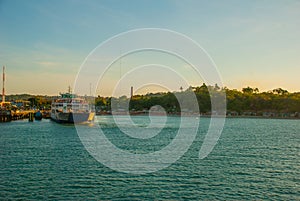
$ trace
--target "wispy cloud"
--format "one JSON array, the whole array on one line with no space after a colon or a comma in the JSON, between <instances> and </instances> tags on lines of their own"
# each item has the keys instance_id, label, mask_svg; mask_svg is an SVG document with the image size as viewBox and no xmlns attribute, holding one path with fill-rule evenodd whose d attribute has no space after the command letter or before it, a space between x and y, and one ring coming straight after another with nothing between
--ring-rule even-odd
<instances>
[{"instance_id":1,"label":"wispy cloud","mask_svg":"<svg viewBox=\"0 0 300 201\"><path fill-rule=\"evenodd\" d=\"M62 64L58 62L44 61L38 61L34 63L36 63L36 64L46 67L55 67L63 65Z\"/></svg>"}]
</instances>

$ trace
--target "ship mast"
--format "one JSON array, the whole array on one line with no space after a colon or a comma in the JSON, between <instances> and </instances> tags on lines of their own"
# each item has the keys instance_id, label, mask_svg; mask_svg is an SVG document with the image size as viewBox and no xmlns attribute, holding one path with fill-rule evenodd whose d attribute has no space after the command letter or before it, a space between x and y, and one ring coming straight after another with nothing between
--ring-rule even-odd
<instances>
[{"instance_id":1,"label":"ship mast","mask_svg":"<svg viewBox=\"0 0 300 201\"><path fill-rule=\"evenodd\" d=\"M3 83L2 96L2 102L5 102L5 66L3 66Z\"/></svg>"}]
</instances>

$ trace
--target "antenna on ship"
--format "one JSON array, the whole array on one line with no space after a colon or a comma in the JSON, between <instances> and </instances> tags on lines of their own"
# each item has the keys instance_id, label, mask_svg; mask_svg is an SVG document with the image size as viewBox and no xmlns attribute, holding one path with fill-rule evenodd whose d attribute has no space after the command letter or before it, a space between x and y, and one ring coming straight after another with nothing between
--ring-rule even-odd
<instances>
[{"instance_id":1,"label":"antenna on ship","mask_svg":"<svg viewBox=\"0 0 300 201\"><path fill-rule=\"evenodd\" d=\"M3 83L2 96L2 102L5 102L5 66L3 66Z\"/></svg>"}]
</instances>

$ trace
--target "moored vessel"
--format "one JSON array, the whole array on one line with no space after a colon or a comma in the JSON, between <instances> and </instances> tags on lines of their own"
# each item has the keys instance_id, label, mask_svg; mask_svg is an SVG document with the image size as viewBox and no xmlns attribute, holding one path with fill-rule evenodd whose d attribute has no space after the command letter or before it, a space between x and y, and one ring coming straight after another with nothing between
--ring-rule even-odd
<instances>
[{"instance_id":1,"label":"moored vessel","mask_svg":"<svg viewBox=\"0 0 300 201\"><path fill-rule=\"evenodd\" d=\"M89 105L86 100L68 92L69 93L62 93L60 98L53 100L51 106L51 113L50 115L51 119L59 123L80 123L84 122L93 121L94 119L95 114L90 110Z\"/></svg>"},{"instance_id":2,"label":"moored vessel","mask_svg":"<svg viewBox=\"0 0 300 201\"><path fill-rule=\"evenodd\" d=\"M38 110L38 111L34 113L34 116L35 120L42 120L43 116L42 112Z\"/></svg>"}]
</instances>

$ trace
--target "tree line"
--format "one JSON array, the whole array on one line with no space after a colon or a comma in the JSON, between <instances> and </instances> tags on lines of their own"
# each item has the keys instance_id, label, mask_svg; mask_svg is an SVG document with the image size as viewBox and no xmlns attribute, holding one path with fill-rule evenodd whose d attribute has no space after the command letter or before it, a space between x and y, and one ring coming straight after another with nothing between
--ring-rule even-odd
<instances>
[{"instance_id":1,"label":"tree line","mask_svg":"<svg viewBox=\"0 0 300 201\"><path fill-rule=\"evenodd\" d=\"M129 98L125 96L119 97L120 98L105 97L98 96L95 100L95 107L103 111L110 111L112 101L116 101L119 104L127 102L130 111L136 111L149 110L152 106L159 105L163 107L167 113L177 113L181 111L180 105L177 99L179 95L186 96L184 95L193 91L197 99L199 109L201 114L209 114L211 111L211 96L226 93L227 112L232 114L241 115L246 113L256 115L261 115L265 112L280 113L300 113L300 92L291 93L281 88L274 89L266 92L260 92L258 88L245 87L241 91L234 89L228 89L227 87L221 88L218 85L212 86L204 84L202 86L194 87L190 87L184 91L177 92L155 93L150 93L143 95L135 95Z\"/></svg>"}]
</instances>

